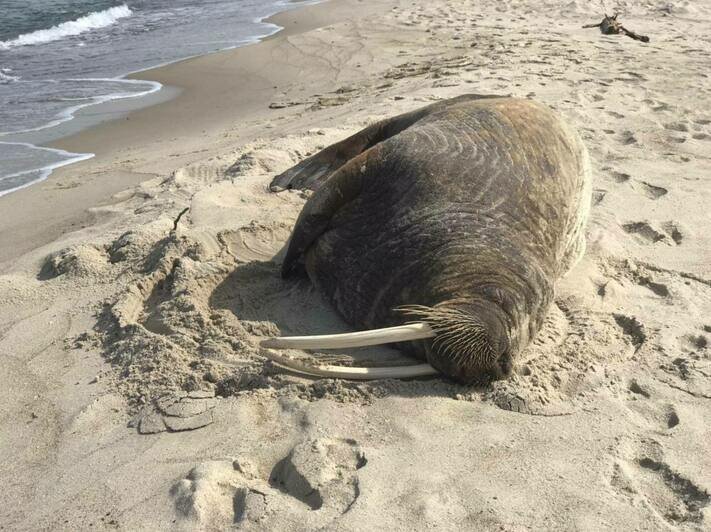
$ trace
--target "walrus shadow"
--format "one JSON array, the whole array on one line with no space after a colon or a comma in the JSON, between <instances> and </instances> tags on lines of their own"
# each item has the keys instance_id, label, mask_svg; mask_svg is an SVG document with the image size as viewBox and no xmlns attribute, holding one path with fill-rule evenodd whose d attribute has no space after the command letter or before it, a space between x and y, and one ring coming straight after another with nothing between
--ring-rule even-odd
<instances>
[{"instance_id":1,"label":"walrus shadow","mask_svg":"<svg viewBox=\"0 0 711 532\"><path fill-rule=\"evenodd\" d=\"M291 335L322 334L348 332L354 330L346 324L320 295L306 277L285 280L280 277L280 265L272 261L254 261L239 266L214 289L209 299L211 308L228 310L244 325L257 336L268 336L272 334ZM393 362L405 363L411 359L402 355L397 351L386 347L358 348L346 351L329 350L327 355L350 356L363 363L370 358L375 362Z\"/></svg>"},{"instance_id":2,"label":"walrus shadow","mask_svg":"<svg viewBox=\"0 0 711 532\"><path fill-rule=\"evenodd\" d=\"M254 261L239 266L215 287L209 299L210 307L217 310L227 310L247 331L256 336L269 336L276 333L287 335L325 334L347 332L354 330L343 321L305 277L285 280L280 277L280 264L273 261ZM389 366L415 364L420 362L386 346L371 347L309 352L316 362L362 366ZM393 386L392 381L372 381L368 384L378 395L420 396L425 395L452 395L451 385L458 386L440 377L428 377L417 380L417 386ZM288 369L278 369L285 374L292 374Z\"/></svg>"},{"instance_id":3,"label":"walrus shadow","mask_svg":"<svg viewBox=\"0 0 711 532\"><path fill-rule=\"evenodd\" d=\"M271 261L253 261L239 266L216 287L209 298L209 303L212 308L229 310L238 321L255 325L262 323L264 330L273 330L272 324L283 334L324 334L330 331L345 332L348 328L322 300L307 280L285 281L279 276L279 265Z\"/></svg>"}]
</instances>

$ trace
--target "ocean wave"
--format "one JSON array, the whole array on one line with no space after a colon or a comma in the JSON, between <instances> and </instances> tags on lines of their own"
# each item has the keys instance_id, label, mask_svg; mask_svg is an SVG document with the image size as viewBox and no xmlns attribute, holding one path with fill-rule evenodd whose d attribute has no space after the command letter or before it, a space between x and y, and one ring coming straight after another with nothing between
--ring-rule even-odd
<instances>
[{"instance_id":1,"label":"ocean wave","mask_svg":"<svg viewBox=\"0 0 711 532\"><path fill-rule=\"evenodd\" d=\"M0 42L0 49L5 49L13 47L45 43L61 39L65 37L74 36L93 30L109 26L124 18L129 17L132 13L131 9L125 4L113 7L103 11L91 13L75 20L62 23L51 28L36 31L21 35L14 39Z\"/></svg>"},{"instance_id":2,"label":"ocean wave","mask_svg":"<svg viewBox=\"0 0 711 532\"><path fill-rule=\"evenodd\" d=\"M4 84L8 84L12 82L20 80L20 76L14 76L9 73L13 71L8 68L0 68L0 85Z\"/></svg>"},{"instance_id":3,"label":"ocean wave","mask_svg":"<svg viewBox=\"0 0 711 532\"><path fill-rule=\"evenodd\" d=\"M137 98L146 96L154 93L162 89L163 85L159 82L148 80L139 80L119 78L69 78L62 81L73 82L120 83L130 86L146 86L144 90L116 92L98 96L75 98L64 98L58 101L78 101L82 103L68 107L62 111L52 119L45 124L35 127L18 130L10 130L4 131L0 128L0 137L16 134L35 132L51 128L73 119L75 115L79 110L92 106L116 100ZM58 80L43 80L44 83L58 83Z\"/></svg>"},{"instance_id":4,"label":"ocean wave","mask_svg":"<svg viewBox=\"0 0 711 532\"><path fill-rule=\"evenodd\" d=\"M59 149L50 148L37 146L29 143L19 142L8 142L0 141L0 145L21 147L32 150L42 151L56 156L60 159L54 162L38 167L24 170L7 175L0 175L0 197L30 186L46 179L55 169L89 159L95 156L91 153L74 153Z\"/></svg>"}]
</instances>

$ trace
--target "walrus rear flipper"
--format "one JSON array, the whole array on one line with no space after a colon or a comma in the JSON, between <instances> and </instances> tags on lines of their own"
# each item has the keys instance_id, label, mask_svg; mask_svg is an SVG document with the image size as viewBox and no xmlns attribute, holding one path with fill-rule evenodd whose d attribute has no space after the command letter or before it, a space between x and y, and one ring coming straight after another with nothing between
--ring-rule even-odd
<instances>
[{"instance_id":1,"label":"walrus rear flipper","mask_svg":"<svg viewBox=\"0 0 711 532\"><path fill-rule=\"evenodd\" d=\"M501 96L468 94L451 99L435 103L420 109L377 122L346 139L330 146L307 158L285 172L275 177L270 184L270 191L278 192L288 189L306 189L317 190L332 174L346 163L379 143L405 130L424 117L462 102L486 98L497 98Z\"/></svg>"}]
</instances>

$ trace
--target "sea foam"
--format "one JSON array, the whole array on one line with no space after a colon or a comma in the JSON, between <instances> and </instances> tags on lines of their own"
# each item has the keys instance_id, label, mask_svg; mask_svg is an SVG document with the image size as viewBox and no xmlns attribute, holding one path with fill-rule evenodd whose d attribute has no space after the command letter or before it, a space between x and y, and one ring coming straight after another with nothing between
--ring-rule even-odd
<instances>
[{"instance_id":1,"label":"sea foam","mask_svg":"<svg viewBox=\"0 0 711 532\"><path fill-rule=\"evenodd\" d=\"M5 49L13 47L45 43L61 39L65 37L74 36L96 29L105 27L113 24L122 18L129 17L132 13L131 9L125 4L102 11L91 13L75 20L62 23L51 28L39 30L29 33L20 35L14 39L0 42L0 49Z\"/></svg>"},{"instance_id":2,"label":"sea foam","mask_svg":"<svg viewBox=\"0 0 711 532\"><path fill-rule=\"evenodd\" d=\"M10 75L11 69L0 68L0 84L8 84L15 81L18 81L21 77Z\"/></svg>"},{"instance_id":3,"label":"sea foam","mask_svg":"<svg viewBox=\"0 0 711 532\"><path fill-rule=\"evenodd\" d=\"M21 148L30 151L34 151L45 154L46 160L44 164L26 169L4 176L0 176L0 197L10 193L27 187L44 180L56 169L61 167L92 158L95 155L91 153L74 153L59 149L36 146L28 143L20 142L10 142L0 141L0 149L4 146L11 146Z\"/></svg>"}]
</instances>

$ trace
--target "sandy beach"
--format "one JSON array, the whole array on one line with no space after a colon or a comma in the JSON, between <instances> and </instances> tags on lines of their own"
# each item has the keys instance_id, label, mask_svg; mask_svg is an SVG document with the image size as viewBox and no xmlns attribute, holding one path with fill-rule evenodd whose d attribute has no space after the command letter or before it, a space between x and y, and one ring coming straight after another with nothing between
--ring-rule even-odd
<instances>
[{"instance_id":1,"label":"sandy beach","mask_svg":"<svg viewBox=\"0 0 711 532\"><path fill-rule=\"evenodd\" d=\"M630 0L606 4L628 27L651 38L649 44L580 27L603 19L601 8L588 2L436 0L332 0L272 17L284 30L259 43L172 64L137 75L176 89L177 97L53 142L52 147L97 156L54 172L46 181L0 198L0 476L6 496L0 512L0 530L587 530L708 530L711 525L711 240L708 209L711 160L711 2ZM517 361L513 376L485 387L466 387L441 378L363 382L306 379L265 361L257 344L265 335L339 332L350 330L308 282L279 278L284 246L307 195L301 192L269 193L271 179L309 155L383 118L468 92L532 98L551 107L579 132L592 159L593 191L585 257L561 283L542 332ZM407 357L385 347L292 355L358 365L409 363Z\"/></svg>"}]
</instances>

